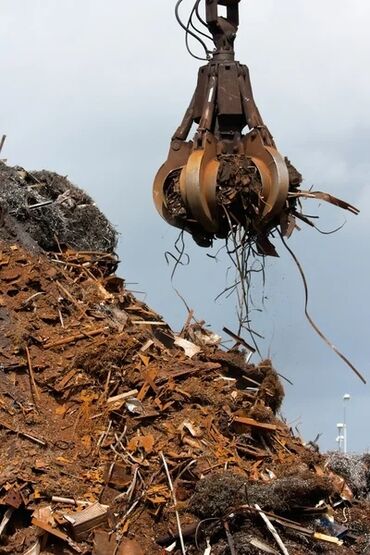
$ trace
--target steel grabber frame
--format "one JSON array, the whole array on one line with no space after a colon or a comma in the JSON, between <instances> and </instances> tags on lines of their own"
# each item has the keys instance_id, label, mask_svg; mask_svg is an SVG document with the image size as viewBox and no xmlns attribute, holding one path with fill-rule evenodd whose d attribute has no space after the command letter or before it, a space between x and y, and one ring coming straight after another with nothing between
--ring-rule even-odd
<instances>
[{"instance_id":1,"label":"steel grabber frame","mask_svg":"<svg viewBox=\"0 0 370 555\"><path fill-rule=\"evenodd\" d=\"M216 235L220 232L220 216L216 197L220 155L239 154L251 159L259 173L262 185L259 225L266 226L280 213L286 203L289 187L289 176L287 166L262 118L254 100L248 67L235 60L234 44L239 24L239 0L204 0L207 26L215 46L212 57L207 64L199 69L197 85L190 104L180 125L172 137L168 157L156 176L153 190L154 202L159 213L169 224L190 231L196 240L199 230ZM181 197L187 213L186 223L170 214L166 201L166 188L169 178L175 171L180 173L179 181ZM187 139L194 122L198 126L193 141ZM222 18L219 14L219 6L226 6L227 16ZM250 129L246 135L242 132L246 126Z\"/></svg>"}]
</instances>

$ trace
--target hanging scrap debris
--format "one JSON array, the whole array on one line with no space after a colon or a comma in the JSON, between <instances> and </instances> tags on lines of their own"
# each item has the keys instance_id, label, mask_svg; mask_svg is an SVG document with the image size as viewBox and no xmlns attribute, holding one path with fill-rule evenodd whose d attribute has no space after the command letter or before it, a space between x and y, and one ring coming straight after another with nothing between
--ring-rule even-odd
<instances>
[{"instance_id":1,"label":"hanging scrap debris","mask_svg":"<svg viewBox=\"0 0 370 555\"><path fill-rule=\"evenodd\" d=\"M264 284L264 256L279 256L272 238L281 238L286 249L285 237L289 238L297 227L297 219L317 229L310 216L302 212L301 199L314 199L326 202L357 215L360 210L326 192L301 190L303 177L288 159L279 152L272 135L263 120L254 100L248 67L235 60L234 44L239 26L239 0L205 0L203 18L199 12L204 0L196 0L186 26L181 20L179 10L183 0L178 0L175 8L177 20L185 31L187 49L193 55L189 45L189 35L204 47L206 64L199 69L196 89L182 122L172 137L168 156L155 177L153 191L154 203L159 213L167 223L181 229L181 243L183 231L189 232L197 244L206 248L211 247L217 238L224 239L227 252L235 269L235 280L219 295L235 293L239 334L244 330L248 332L255 350L259 352L257 340L260 336L251 326L250 307L254 304L250 293L253 274L260 273ZM333 346L307 313L307 300L305 315L317 333L364 382L364 379L350 361ZM175 271L185 253L176 246ZM187 139L194 123L198 128L192 141ZM206 45L203 39L210 39L213 48L212 52ZM194 17L204 28L201 32L194 22ZM224 7L224 15L220 16L220 7Z\"/></svg>"}]
</instances>

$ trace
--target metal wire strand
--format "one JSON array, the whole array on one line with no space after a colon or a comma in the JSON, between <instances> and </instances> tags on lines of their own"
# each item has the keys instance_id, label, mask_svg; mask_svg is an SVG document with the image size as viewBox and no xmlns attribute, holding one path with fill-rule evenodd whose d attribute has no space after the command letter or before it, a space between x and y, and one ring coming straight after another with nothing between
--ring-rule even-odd
<instances>
[{"instance_id":1,"label":"metal wire strand","mask_svg":"<svg viewBox=\"0 0 370 555\"><path fill-rule=\"evenodd\" d=\"M304 311L306 318L312 327L319 336L336 354L339 358L343 360L346 365L355 373L364 384L366 384L366 380L362 375L346 356L331 342L321 330L311 316L308 309L309 301L309 293L308 286L304 272L300 262L295 254L292 250L287 244L280 230L278 230L279 235L282 242L284 246L292 258L295 263L297 267L302 280L303 285L304 289Z\"/></svg>"}]
</instances>

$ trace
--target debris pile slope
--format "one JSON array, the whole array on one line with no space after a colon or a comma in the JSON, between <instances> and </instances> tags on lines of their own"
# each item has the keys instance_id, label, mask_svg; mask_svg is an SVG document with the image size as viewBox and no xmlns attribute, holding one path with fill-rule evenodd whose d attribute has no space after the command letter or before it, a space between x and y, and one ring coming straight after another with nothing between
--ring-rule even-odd
<instances>
[{"instance_id":1,"label":"debris pile slope","mask_svg":"<svg viewBox=\"0 0 370 555\"><path fill-rule=\"evenodd\" d=\"M0 242L1 418L0 480L3 515L11 515L2 537L1 553L24 553L35 544L46 545L44 553L113 553L123 538L133 539L143 553L161 553L161 546L176 543L173 553L179 553L176 508L188 553L203 553L209 540L214 546L212 553L230 553L228 539L235 544L236 553L259 553L257 544L277 549L256 506L278 527L291 553L322 552L322 544L316 536L318 518L329 511L327 503L317 508L317 502L342 501L343 482L337 476L336 485L326 470L321 455L305 446L275 414L283 399L283 388L269 360L256 366L245 363L242 351L223 351L187 326L181 339L174 335L165 322L125 288L124 281L111 273L117 262L113 254L65 252L56 254L31 254L18 245ZM339 550L340 540L326 532L324 539L336 543ZM108 551L108 531L113 532ZM198 337L198 346L188 339Z\"/></svg>"},{"instance_id":2,"label":"debris pile slope","mask_svg":"<svg viewBox=\"0 0 370 555\"><path fill-rule=\"evenodd\" d=\"M149 555L157 553L230 555L249 553L364 553L370 544L370 511L362 491L358 501L340 473L341 465L327 467L326 460L313 448L307 447L277 415L284 396L283 385L269 360L256 365L246 363L245 354L236 347L227 352L218 347L217 336L188 321L180 335L175 334L159 315L134 297L115 273L118 261L113 252L94 250L77 251L66 248L47 253L28 245L29 231L21 223L10 241L7 229L0 228L0 279L0 553L31 555L40 554ZM56 236L56 244L65 243Z\"/></svg>"}]
</instances>

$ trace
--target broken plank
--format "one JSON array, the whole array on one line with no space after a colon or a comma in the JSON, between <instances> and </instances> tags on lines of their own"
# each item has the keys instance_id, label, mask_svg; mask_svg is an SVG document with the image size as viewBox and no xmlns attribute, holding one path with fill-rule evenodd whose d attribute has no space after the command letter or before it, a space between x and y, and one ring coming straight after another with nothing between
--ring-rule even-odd
<instances>
[{"instance_id":1,"label":"broken plank","mask_svg":"<svg viewBox=\"0 0 370 555\"><path fill-rule=\"evenodd\" d=\"M48 342L43 345L44 349L48 349L52 348L66 345L73 342L92 337L99 335L109 330L109 326L104 326L106 327L96 329L91 331L87 330L82 333L71 336L58 340L52 342Z\"/></svg>"},{"instance_id":2,"label":"broken plank","mask_svg":"<svg viewBox=\"0 0 370 555\"><path fill-rule=\"evenodd\" d=\"M259 422L252 418L235 416L237 417L234 417L234 422L247 425L248 426L265 430L272 431L276 431L277 429L277 425L268 423L265 423Z\"/></svg>"},{"instance_id":3,"label":"broken plank","mask_svg":"<svg viewBox=\"0 0 370 555\"><path fill-rule=\"evenodd\" d=\"M130 391L108 398L107 403L108 405L112 405L116 406L117 405L121 406L125 401L131 397L135 397L138 393L138 389L135 389Z\"/></svg>"},{"instance_id":4,"label":"broken plank","mask_svg":"<svg viewBox=\"0 0 370 555\"><path fill-rule=\"evenodd\" d=\"M56 528L54 528L45 522L33 517L31 522L33 525L65 542L75 551L79 553L83 553L82 549L74 542L72 540L68 535L62 532Z\"/></svg>"}]
</instances>

